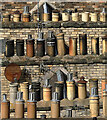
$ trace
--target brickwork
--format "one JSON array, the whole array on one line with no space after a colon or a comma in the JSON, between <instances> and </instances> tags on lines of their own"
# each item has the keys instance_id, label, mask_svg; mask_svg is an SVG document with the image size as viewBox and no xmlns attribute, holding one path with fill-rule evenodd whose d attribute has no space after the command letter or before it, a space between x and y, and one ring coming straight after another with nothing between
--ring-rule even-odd
<instances>
[{"instance_id":1,"label":"brickwork","mask_svg":"<svg viewBox=\"0 0 107 120\"><path fill-rule=\"evenodd\" d=\"M69 47L69 37L77 37L77 45L78 55L79 53L79 34L83 34L83 33L87 34L87 48L88 54L91 54L91 38L94 37L99 37L99 54L102 54L102 37L104 37L107 33L107 28L61 28L61 29L64 33L65 42ZM14 40L16 44L16 39L22 39L26 40L28 38L28 34L31 34L34 39L38 39L37 38L37 29L32 29L34 28L28 29L27 28L25 29L26 28L20 29L10 29L4 28L6 29L0 29L1 33L0 31L0 38L3 39L7 39ZM46 28L42 29L42 33L43 31L46 35L49 29L50 30L54 31L55 35L56 34L60 31L59 30L58 28ZM35 41L35 49L36 47L36 40ZM26 41L25 43L25 50L26 48ZM25 51L26 53L26 50Z\"/></svg>"},{"instance_id":2,"label":"brickwork","mask_svg":"<svg viewBox=\"0 0 107 120\"><path fill-rule=\"evenodd\" d=\"M74 10L74 8L78 8L78 11L81 12L86 11L91 12L98 11L96 12L101 12L103 7L107 8L106 3L107 5L107 2L101 2L103 3L95 2L61 2L63 3L52 2L52 4L56 6L56 8L60 9L61 10L65 9ZM3 3L2 1L2 7L1 5L0 9L4 11L2 12L9 11L11 13L12 13L17 10L21 11L22 14L23 10L23 8L26 4L27 5L30 7L31 10L36 4L36 2L26 2L28 3L24 2L19 3L21 2L19 2L15 3L17 2L13 3L15 2L9 2L5 3L5 2Z\"/></svg>"},{"instance_id":3,"label":"brickwork","mask_svg":"<svg viewBox=\"0 0 107 120\"><path fill-rule=\"evenodd\" d=\"M87 81L92 78L98 78L99 80L99 94L101 97L101 80L104 79L105 79L105 64L89 64L91 65L85 64L75 64L77 65L69 64L71 65L66 65L67 70L73 73L74 75L75 82L76 81L78 81L81 76L84 76ZM40 79L43 77L43 73L40 73L40 71L39 66L27 66L26 65L26 69L28 72L28 74L27 72L25 76L25 73L23 77L23 73L22 74L22 77L20 78L20 82L27 81L30 83L32 80L32 82L37 81L43 81L43 79ZM1 87L2 94L6 93L9 99L9 83L5 77L4 74L5 67L2 67L1 70L1 79L2 77L1 83L2 89ZM89 91L89 82L87 84L87 91ZM51 66L51 68L50 68L50 66L47 65L46 67L48 67L47 69L51 69L52 68L53 66ZM24 66L21 66L22 73L25 67ZM57 66L59 65L57 65L53 67L59 67Z\"/></svg>"},{"instance_id":4,"label":"brickwork","mask_svg":"<svg viewBox=\"0 0 107 120\"><path fill-rule=\"evenodd\" d=\"M88 80L92 78L98 78L99 82L98 80L99 95L101 96L101 81L102 79L106 79L107 73L107 65L102 63L96 63L92 64L71 64L61 65L63 64L55 65L45 65L45 67L49 70L53 68L54 67L63 67L67 69L68 71L73 73L75 81L78 81L81 76L84 76L87 82ZM45 38L48 31L49 30L53 30L55 34L55 35L59 32L60 28L63 32L64 34L65 42L69 47L69 37L77 37L77 49L79 55L79 34L83 34L83 33L87 34L87 45L88 51L87 49L89 56L91 53L91 37L99 37L99 53L101 56L102 52L102 37L104 37L107 33L107 28L73 28L66 28L63 27L59 28L43 28L42 31L43 32L45 33ZM17 29L4 28L0 28L0 39L5 39L14 40L16 45L16 39L23 39L26 41L27 38L30 33L35 40L35 49L36 49L37 29L33 28L25 28L21 29L17 28ZM86 11L92 12L94 11L101 12L103 7L107 8L107 3L98 3L84 2L86 3L80 2L82 3L63 3L59 5L58 3L53 3L58 9L60 5L60 10L67 8L71 10L74 10L74 8L78 8L78 10L80 13ZM30 82L39 81L42 83L43 81L41 78L43 77L45 73L44 74L40 72L40 66L38 65L31 65L27 66L20 66L22 71L22 75L20 79L20 82L26 81ZM12 13L17 10L20 10L22 14L23 10L23 8L26 4L27 3L2 3L2 8L0 5L0 10L1 8L2 12L8 11L11 13ZM9 98L9 83L6 79L4 75L4 71L6 66L2 66L4 67L1 67L1 94L7 94L8 100ZM79 113L75 115L79 116L89 116L89 110L82 111L82 110L76 113ZM50 111L38 111L38 117L39 119L40 115L45 114L49 117L50 117ZM33 8L36 3L30 3L30 1L27 5L31 6L30 7L30 9ZM64 117L65 113L65 110L62 110L61 113L61 117ZM87 91L89 91L89 81L87 84ZM14 118L14 113L11 113L11 117ZM28 70L27 71L26 74L24 74L24 69ZM26 43L25 41L25 55L26 53ZM25 117L26 115L28 113L25 113ZM102 115L102 111L100 114Z\"/></svg>"}]
</instances>

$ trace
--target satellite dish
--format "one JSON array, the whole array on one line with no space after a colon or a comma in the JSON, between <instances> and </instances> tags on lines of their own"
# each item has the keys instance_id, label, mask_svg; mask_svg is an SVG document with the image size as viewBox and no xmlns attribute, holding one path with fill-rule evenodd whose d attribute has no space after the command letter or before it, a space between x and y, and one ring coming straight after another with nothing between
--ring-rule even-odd
<instances>
[{"instance_id":1,"label":"satellite dish","mask_svg":"<svg viewBox=\"0 0 107 120\"><path fill-rule=\"evenodd\" d=\"M20 66L16 65L18 64L12 63L8 65L5 69L5 70L4 74L7 80L11 82L16 82L16 80L19 80L21 75L21 70Z\"/></svg>"}]
</instances>

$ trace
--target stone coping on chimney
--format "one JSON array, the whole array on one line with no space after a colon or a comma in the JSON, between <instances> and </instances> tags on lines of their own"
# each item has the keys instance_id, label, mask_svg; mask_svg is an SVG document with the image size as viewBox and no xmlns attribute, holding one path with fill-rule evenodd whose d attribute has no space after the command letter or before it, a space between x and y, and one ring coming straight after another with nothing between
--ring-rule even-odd
<instances>
[{"instance_id":1,"label":"stone coping on chimney","mask_svg":"<svg viewBox=\"0 0 107 120\"><path fill-rule=\"evenodd\" d=\"M72 100L64 99L60 101L60 108L61 110L65 110L71 108L72 110L85 109L83 108L88 109L89 109L89 98L83 99L75 98L77 99ZM38 101L37 104L37 111L50 111L51 110L50 106L51 108L51 101L46 101L40 100L42 101ZM12 109L11 108L10 112L14 112L16 110ZM100 107L101 109L103 107L101 102ZM25 113L27 111L26 107L25 109Z\"/></svg>"},{"instance_id":2,"label":"stone coping on chimney","mask_svg":"<svg viewBox=\"0 0 107 120\"><path fill-rule=\"evenodd\" d=\"M100 22L81 22L83 21L73 22L74 21L64 22L61 21L57 22L53 22L49 21L47 22L41 22L39 23L35 22L37 23L31 22L5 22L7 23L3 22L2 21L1 25L2 23L1 28L19 29L20 27L20 29L25 28L38 28L38 24L40 27L41 28L62 28L60 27L67 28L71 28L69 27L74 28L107 28L107 21L106 23Z\"/></svg>"},{"instance_id":3,"label":"stone coping on chimney","mask_svg":"<svg viewBox=\"0 0 107 120\"><path fill-rule=\"evenodd\" d=\"M38 56L32 57L31 58L24 56L22 56L18 57L20 56L7 57L3 57L2 60L1 66L4 67L8 65L10 63L15 63L21 66L25 66L25 65L29 66L34 65L40 65L42 63L45 65L52 65L67 64L95 64L99 63L103 64L107 64L107 55L103 56L105 55L82 55L72 56L74 57L67 55L64 56L60 57L62 56L51 57L47 56L41 57L36 57Z\"/></svg>"},{"instance_id":4,"label":"stone coping on chimney","mask_svg":"<svg viewBox=\"0 0 107 120\"><path fill-rule=\"evenodd\" d=\"M79 117L81 118L75 117L77 118L46 118L46 120L93 120L93 118L87 117L89 118L85 117ZM39 118L34 119L22 118L23 119L19 119L21 120L44 120ZM9 119L2 119L5 120L19 120L18 118L11 118ZM98 117L100 118L97 117L98 120L107 120L107 118L102 118Z\"/></svg>"}]
</instances>

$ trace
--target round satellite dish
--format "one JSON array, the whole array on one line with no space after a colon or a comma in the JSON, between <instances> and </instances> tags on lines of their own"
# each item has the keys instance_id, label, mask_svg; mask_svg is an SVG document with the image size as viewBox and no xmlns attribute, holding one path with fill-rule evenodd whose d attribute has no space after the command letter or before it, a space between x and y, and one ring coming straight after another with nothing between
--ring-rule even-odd
<instances>
[{"instance_id":1,"label":"round satellite dish","mask_svg":"<svg viewBox=\"0 0 107 120\"><path fill-rule=\"evenodd\" d=\"M14 80L19 80L21 75L21 70L20 66L16 65L18 64L12 63L8 65L5 69L5 70L4 74L7 80L11 82L17 82Z\"/></svg>"}]
</instances>

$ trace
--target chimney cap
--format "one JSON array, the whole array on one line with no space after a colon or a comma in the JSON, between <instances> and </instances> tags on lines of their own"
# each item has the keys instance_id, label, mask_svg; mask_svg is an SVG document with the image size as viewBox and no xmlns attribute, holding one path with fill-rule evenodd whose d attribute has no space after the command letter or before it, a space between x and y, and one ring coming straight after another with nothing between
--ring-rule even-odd
<instances>
[{"instance_id":1,"label":"chimney cap","mask_svg":"<svg viewBox=\"0 0 107 120\"><path fill-rule=\"evenodd\" d=\"M98 88L94 87L92 88L91 89L91 93L90 97L98 97L97 89Z\"/></svg>"},{"instance_id":2,"label":"chimney cap","mask_svg":"<svg viewBox=\"0 0 107 120\"><path fill-rule=\"evenodd\" d=\"M45 79L43 87L48 88L52 87L49 83L49 79Z\"/></svg>"},{"instance_id":3,"label":"chimney cap","mask_svg":"<svg viewBox=\"0 0 107 120\"><path fill-rule=\"evenodd\" d=\"M1 102L8 102L7 97L7 95L5 94L3 94L3 101Z\"/></svg>"},{"instance_id":4,"label":"chimney cap","mask_svg":"<svg viewBox=\"0 0 107 120\"><path fill-rule=\"evenodd\" d=\"M18 10L13 13L15 14L21 14L20 11L19 12Z\"/></svg>"},{"instance_id":5,"label":"chimney cap","mask_svg":"<svg viewBox=\"0 0 107 120\"><path fill-rule=\"evenodd\" d=\"M29 95L29 100L26 102L37 102L35 99L35 92L30 92Z\"/></svg>"},{"instance_id":6,"label":"chimney cap","mask_svg":"<svg viewBox=\"0 0 107 120\"><path fill-rule=\"evenodd\" d=\"M56 102L61 100L58 100L58 92L53 92L53 94L52 98L53 96L52 101Z\"/></svg>"},{"instance_id":7,"label":"chimney cap","mask_svg":"<svg viewBox=\"0 0 107 120\"><path fill-rule=\"evenodd\" d=\"M37 41L44 41L45 40L44 37L44 32L39 32L38 35Z\"/></svg>"},{"instance_id":8,"label":"chimney cap","mask_svg":"<svg viewBox=\"0 0 107 120\"><path fill-rule=\"evenodd\" d=\"M79 81L76 83L85 84L87 83L87 81L83 80L86 78L83 76L81 76Z\"/></svg>"},{"instance_id":9,"label":"chimney cap","mask_svg":"<svg viewBox=\"0 0 107 120\"><path fill-rule=\"evenodd\" d=\"M67 77L67 81L70 82L75 82L73 79L73 73L68 72Z\"/></svg>"},{"instance_id":10,"label":"chimney cap","mask_svg":"<svg viewBox=\"0 0 107 120\"><path fill-rule=\"evenodd\" d=\"M107 84L105 84L105 89L103 91L107 92Z\"/></svg>"},{"instance_id":11,"label":"chimney cap","mask_svg":"<svg viewBox=\"0 0 107 120\"><path fill-rule=\"evenodd\" d=\"M17 92L17 97L16 101L20 101L24 102L23 97L23 92Z\"/></svg>"},{"instance_id":12,"label":"chimney cap","mask_svg":"<svg viewBox=\"0 0 107 120\"><path fill-rule=\"evenodd\" d=\"M89 78L89 82L93 81L94 82L98 81L98 79L94 78L90 79Z\"/></svg>"}]
</instances>

